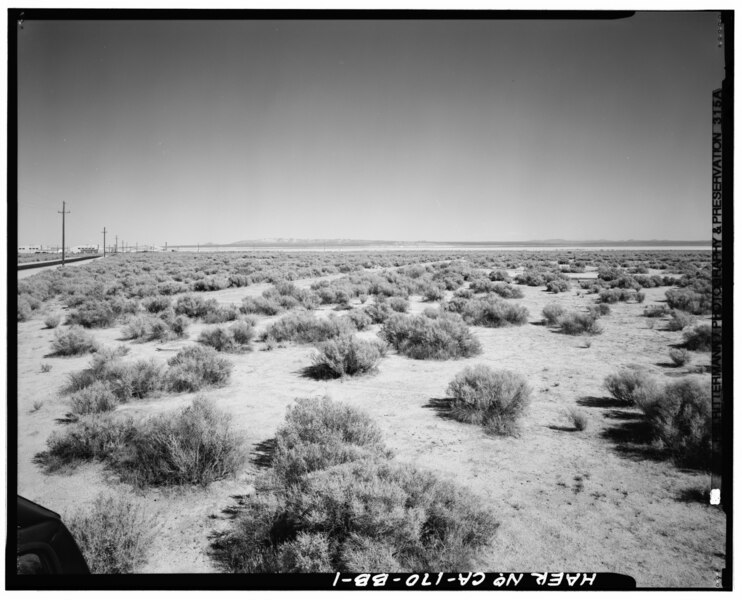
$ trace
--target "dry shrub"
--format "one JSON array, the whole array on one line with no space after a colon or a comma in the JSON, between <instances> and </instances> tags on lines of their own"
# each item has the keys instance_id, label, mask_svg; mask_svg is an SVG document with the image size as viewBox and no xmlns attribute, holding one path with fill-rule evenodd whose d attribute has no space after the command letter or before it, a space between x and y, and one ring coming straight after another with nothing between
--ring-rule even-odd
<instances>
[{"instance_id":1,"label":"dry shrub","mask_svg":"<svg viewBox=\"0 0 742 600\"><path fill-rule=\"evenodd\" d=\"M169 485L196 484L204 486L214 481L233 475L242 463L243 457L240 443L231 426L231 416L217 409L205 399L197 398L190 406L176 413L153 417L138 427L130 442L129 456L121 466L138 485Z\"/></svg>"},{"instance_id":2,"label":"dry shrub","mask_svg":"<svg viewBox=\"0 0 742 600\"><path fill-rule=\"evenodd\" d=\"M105 328L113 326L115 322L119 312L112 302L95 298L88 298L75 310L71 312L68 318L69 323L75 325L79 325L86 328Z\"/></svg>"},{"instance_id":3,"label":"dry shrub","mask_svg":"<svg viewBox=\"0 0 742 600\"><path fill-rule=\"evenodd\" d=\"M212 306L202 318L203 322L208 324L221 323L233 321L239 317L239 311L237 307L233 305L227 305L225 306Z\"/></svg>"},{"instance_id":4,"label":"dry shrub","mask_svg":"<svg viewBox=\"0 0 742 600\"><path fill-rule=\"evenodd\" d=\"M686 349L682 348L671 348L669 351L669 356L670 358L676 366L680 367L686 364L690 358L690 354Z\"/></svg>"},{"instance_id":5,"label":"dry shrub","mask_svg":"<svg viewBox=\"0 0 742 600\"><path fill-rule=\"evenodd\" d=\"M93 336L78 326L73 326L65 330L57 330L52 341L52 354L60 356L73 356L95 352L99 349L99 345Z\"/></svg>"},{"instance_id":6,"label":"dry shrub","mask_svg":"<svg viewBox=\"0 0 742 600\"><path fill-rule=\"evenodd\" d=\"M218 311L218 302L212 298L207 299L199 296L189 295L185 295L178 298L175 304L174 309L176 314L185 316L196 319L203 318L211 311Z\"/></svg>"},{"instance_id":7,"label":"dry shrub","mask_svg":"<svg viewBox=\"0 0 742 600\"><path fill-rule=\"evenodd\" d=\"M604 381L604 385L614 398L629 405L638 404L638 402L656 392L657 385L653 378L645 372L638 369L633 368L631 369L624 369L614 374L607 376Z\"/></svg>"},{"instance_id":8,"label":"dry shrub","mask_svg":"<svg viewBox=\"0 0 742 600\"><path fill-rule=\"evenodd\" d=\"M270 316L278 314L284 310L284 309L275 298L257 297L248 297L243 298L240 311L244 313L262 314Z\"/></svg>"},{"instance_id":9,"label":"dry shrub","mask_svg":"<svg viewBox=\"0 0 742 600\"><path fill-rule=\"evenodd\" d=\"M123 363L115 352L107 350L97 354L91 361L89 367L81 371L70 374L67 391L76 392L88 387L97 382L105 384L113 393L120 402L126 402L132 398L143 398L162 389L162 367L152 360L142 360L131 363Z\"/></svg>"},{"instance_id":10,"label":"dry shrub","mask_svg":"<svg viewBox=\"0 0 742 600\"><path fill-rule=\"evenodd\" d=\"M670 289L665 293L668 305L672 308L696 315L707 314L711 312L712 306L712 294L710 288L706 291L702 292L690 289Z\"/></svg>"},{"instance_id":11,"label":"dry shrub","mask_svg":"<svg viewBox=\"0 0 742 600\"><path fill-rule=\"evenodd\" d=\"M406 313L409 308L409 303L407 299L402 297L396 296L391 296L386 301L394 312L402 313Z\"/></svg>"},{"instance_id":12,"label":"dry shrub","mask_svg":"<svg viewBox=\"0 0 742 600\"><path fill-rule=\"evenodd\" d=\"M312 358L314 367L328 373L334 377L351 376L362 374L374 371L385 354L385 346L377 341L361 340L354 336L344 336L321 343L316 348L316 352Z\"/></svg>"},{"instance_id":13,"label":"dry shrub","mask_svg":"<svg viewBox=\"0 0 742 600\"><path fill-rule=\"evenodd\" d=\"M470 493L421 470L388 462L358 461L307 474L299 483L273 495L254 499L239 518L234 529L216 543L216 554L222 563L232 572L306 572L310 571L375 572L469 571L476 553L488 544L499 525L491 513L479 509L480 501Z\"/></svg>"},{"instance_id":14,"label":"dry shrub","mask_svg":"<svg viewBox=\"0 0 742 600\"><path fill-rule=\"evenodd\" d=\"M275 473L283 482L290 483L309 473L347 462L374 457L391 458L391 453L385 449L380 429L366 414L343 403L336 403L327 397L298 399L288 410L285 423L276 433L276 449L271 463Z\"/></svg>"},{"instance_id":15,"label":"dry shrub","mask_svg":"<svg viewBox=\"0 0 742 600\"><path fill-rule=\"evenodd\" d=\"M688 313L676 309L672 311L671 319L667 322L667 329L670 331L680 331L695 324L697 320L696 317Z\"/></svg>"},{"instance_id":16,"label":"dry shrub","mask_svg":"<svg viewBox=\"0 0 742 600\"><path fill-rule=\"evenodd\" d=\"M592 313L571 312L562 316L559 321L561 332L570 335L584 335L582 334L596 335L602 333L602 328L597 321L597 317Z\"/></svg>"},{"instance_id":17,"label":"dry shrub","mask_svg":"<svg viewBox=\"0 0 742 600\"><path fill-rule=\"evenodd\" d=\"M37 460L46 466L48 471L52 472L67 466L73 466L83 461L116 459L123 450L134 432L133 420L129 418L116 418L110 414L95 414L81 417L62 432L53 432L47 441L47 450L37 455Z\"/></svg>"},{"instance_id":18,"label":"dry shrub","mask_svg":"<svg viewBox=\"0 0 742 600\"><path fill-rule=\"evenodd\" d=\"M507 302L495 295L490 295L480 298L476 297L468 300L461 298L446 304L445 310L459 313L468 324L486 327L501 327L511 325L523 325L528 321L529 311L524 306Z\"/></svg>"},{"instance_id":19,"label":"dry shrub","mask_svg":"<svg viewBox=\"0 0 742 600\"><path fill-rule=\"evenodd\" d=\"M314 314L306 312L286 315L280 319L268 328L265 335L266 339L278 342L317 343L341 336L351 334L355 329L349 319L332 317L325 319L319 319Z\"/></svg>"},{"instance_id":20,"label":"dry shrub","mask_svg":"<svg viewBox=\"0 0 742 600\"><path fill-rule=\"evenodd\" d=\"M572 423L576 431L582 431L586 429L588 422L588 418L584 411L581 410L574 407L572 407L567 410L567 417Z\"/></svg>"},{"instance_id":21,"label":"dry shrub","mask_svg":"<svg viewBox=\"0 0 742 600\"><path fill-rule=\"evenodd\" d=\"M44 322L46 327L50 329L54 329L61 323L62 317L59 315L50 315L45 318Z\"/></svg>"},{"instance_id":22,"label":"dry shrub","mask_svg":"<svg viewBox=\"0 0 742 600\"><path fill-rule=\"evenodd\" d=\"M712 327L708 324L701 324L690 330L684 331L683 336L685 341L685 345L689 350L698 351L710 351L713 339Z\"/></svg>"},{"instance_id":23,"label":"dry shrub","mask_svg":"<svg viewBox=\"0 0 742 600\"><path fill-rule=\"evenodd\" d=\"M458 420L483 426L488 433L504 435L512 435L518 432L518 421L524 412L530 401L531 388L521 375L505 370L494 370L484 365L477 365L463 369L448 385L447 392L451 397L451 415Z\"/></svg>"},{"instance_id":24,"label":"dry shrub","mask_svg":"<svg viewBox=\"0 0 742 600\"><path fill-rule=\"evenodd\" d=\"M564 314L565 310L560 304L552 303L547 305L542 309L542 313L544 318L545 323L550 326L557 326L561 317Z\"/></svg>"},{"instance_id":25,"label":"dry shrub","mask_svg":"<svg viewBox=\"0 0 742 600\"><path fill-rule=\"evenodd\" d=\"M159 313L166 310L171 307L171 301L169 297L162 295L147 298L142 301L143 306L146 311L150 313Z\"/></svg>"},{"instance_id":26,"label":"dry shrub","mask_svg":"<svg viewBox=\"0 0 742 600\"><path fill-rule=\"evenodd\" d=\"M219 356L217 351L212 348L200 346L189 346L168 360L168 367L165 377L168 389L178 392L193 392L209 386L222 386L228 383L233 366L231 362Z\"/></svg>"},{"instance_id":27,"label":"dry shrub","mask_svg":"<svg viewBox=\"0 0 742 600\"><path fill-rule=\"evenodd\" d=\"M643 314L645 317L656 318L665 316L670 313L669 308L665 305L651 305L644 308Z\"/></svg>"},{"instance_id":28,"label":"dry shrub","mask_svg":"<svg viewBox=\"0 0 742 600\"><path fill-rule=\"evenodd\" d=\"M652 428L657 440L669 453L680 467L709 468L711 461L711 387L708 381L703 383L693 378L687 378L682 380L667 384L664 388L637 400L638 405L644 413Z\"/></svg>"},{"instance_id":29,"label":"dry shrub","mask_svg":"<svg viewBox=\"0 0 742 600\"><path fill-rule=\"evenodd\" d=\"M145 561L145 552L151 541L151 520L146 517L142 508L134 501L119 494L104 494L98 496L91 507L80 509L67 520L68 526L85 558L92 574L126 574L135 572Z\"/></svg>"},{"instance_id":30,"label":"dry shrub","mask_svg":"<svg viewBox=\"0 0 742 600\"><path fill-rule=\"evenodd\" d=\"M203 330L199 337L199 342L220 352L233 352L242 350L249 346L251 341L254 336L254 330L251 325L243 321L237 321L228 328L224 327L214 327L209 329Z\"/></svg>"},{"instance_id":31,"label":"dry shrub","mask_svg":"<svg viewBox=\"0 0 742 600\"><path fill-rule=\"evenodd\" d=\"M393 315L382 325L380 336L402 354L414 359L429 359L442 360L473 356L481 353L481 345L468 328L463 320L458 314L442 313L433 318L427 315L408 316L404 315Z\"/></svg>"},{"instance_id":32,"label":"dry shrub","mask_svg":"<svg viewBox=\"0 0 742 600\"><path fill-rule=\"evenodd\" d=\"M80 415L107 412L113 411L119 405L119 400L116 395L107 383L100 381L95 381L94 383L76 392L71 396L70 401L73 413Z\"/></svg>"}]
</instances>

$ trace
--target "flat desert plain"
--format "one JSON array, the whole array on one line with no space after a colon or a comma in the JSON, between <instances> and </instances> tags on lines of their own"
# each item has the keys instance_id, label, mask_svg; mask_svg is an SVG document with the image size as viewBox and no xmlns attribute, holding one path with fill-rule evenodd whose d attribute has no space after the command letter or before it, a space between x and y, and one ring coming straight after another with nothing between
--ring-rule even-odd
<instances>
[{"instance_id":1,"label":"flat desert plain","mask_svg":"<svg viewBox=\"0 0 742 600\"><path fill-rule=\"evenodd\" d=\"M542 323L542 309L552 302L581 313L596 304L597 294L582 288L579 281L597 280L599 264L622 262L609 252L585 251L578 253L587 266L583 273L567 273L572 287L560 293L549 293L544 285L512 284L523 292L522 298L504 300L528 308L526 323L501 327L468 326L483 348L476 356L446 360L417 360L390 349L374 371L354 377L313 379L304 370L312 363L313 345L289 342L268 343L260 335L288 312L306 311L299 307L274 315L252 314L256 334L249 351L221 354L234 364L228 384L189 393L162 391L117 405L114 412L142 418L182 409L200 395L229 415L246 457L235 474L206 485L140 486L124 479L102 461L83 461L52 471L38 459L51 435L71 428L70 394L64 391L71 375L86 368L94 355L62 356L52 355L54 335L70 327L66 320L73 311L63 293L49 298L17 324L17 439L18 493L59 513L66 519L90 506L103 491L134 499L150 521L152 537L136 570L145 573L210 573L224 570L211 554L214 536L230 529L244 499L256 494L256 483L266 468L266 451L295 399L326 396L367 413L379 427L395 461L414 465L471 491L500 523L494 537L477 555L477 571L595 571L625 573L645 587L713 587L724 563L726 516L721 508L709 505L704 495L710 485L710 474L702 469L680 467L646 438L642 410L611 397L603 380L620 369L638 367L664 384L688 376L710 381L708 352L689 351L690 361L678 367L668 357L669 348L683 343L683 332L667 330L668 315L651 319L643 314L648 306L665 305L668 285L643 288L644 300L610 303L610 313L599 318L602 332L592 336L567 335ZM480 426L451 419L447 409L447 385L461 370L473 364L514 371L525 378L533 392L516 436L491 435ZM143 341L128 339L122 332L130 315L124 315L112 326L87 329L102 347L128 347L124 361L150 359L162 364L184 347L198 345L201 332L214 326L193 318L183 339ZM262 280L239 287L171 294L172 303L185 294L214 299L222 306L239 305L244 297L259 297L273 285ZM471 260L471 254L437 256L432 252L414 259L433 270L454 261L472 271L458 289L466 289L474 277L487 277L497 264ZM686 257L682 252L630 253L632 266L671 257L666 269L649 268L645 274L677 277ZM522 256L500 252L498 258L511 279L524 272L526 260L544 265L551 256L537 252ZM135 256L113 256L89 266L67 268L67 280L88 276L107 261L114 265L148 264ZM447 289L439 301L425 301L420 294L410 293L407 314L416 315L451 299L456 290ZM296 288L310 291L317 280L340 281L349 275L329 268L326 273L292 278ZM361 265L352 275L405 270L413 259L403 259L401 266ZM329 302L311 310L319 317L344 314ZM584 430L578 430L567 414L577 408L588 421ZM356 334L360 339L377 339L381 324L373 324ZM352 309L374 303L373 295L349 298ZM44 325L49 314L63 316L56 329ZM693 252L695 265L709 258L705 253ZM317 262L341 260L337 253L329 258L313 257ZM227 272L231 258L219 257ZM709 322L708 315L698 315L697 323Z\"/></svg>"}]
</instances>

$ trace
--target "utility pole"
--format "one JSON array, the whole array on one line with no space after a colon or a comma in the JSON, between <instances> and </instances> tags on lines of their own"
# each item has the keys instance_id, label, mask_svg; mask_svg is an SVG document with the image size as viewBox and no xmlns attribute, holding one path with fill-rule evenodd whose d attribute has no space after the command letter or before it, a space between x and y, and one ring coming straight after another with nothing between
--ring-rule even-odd
<instances>
[{"instance_id":1,"label":"utility pole","mask_svg":"<svg viewBox=\"0 0 742 600\"><path fill-rule=\"evenodd\" d=\"M117 255L118 251L118 236L116 235L115 252Z\"/></svg>"},{"instance_id":2,"label":"utility pole","mask_svg":"<svg viewBox=\"0 0 742 600\"><path fill-rule=\"evenodd\" d=\"M103 249L104 250L103 255L105 258L106 254L106 228L104 225L103 236L103 242L104 240Z\"/></svg>"},{"instance_id":3,"label":"utility pole","mask_svg":"<svg viewBox=\"0 0 742 600\"><path fill-rule=\"evenodd\" d=\"M66 203L67 202L63 201L63 207L61 212L62 216L62 266L66 265L65 264L65 215L70 213L70 211L66 211ZM60 213L60 211L57 212Z\"/></svg>"}]
</instances>

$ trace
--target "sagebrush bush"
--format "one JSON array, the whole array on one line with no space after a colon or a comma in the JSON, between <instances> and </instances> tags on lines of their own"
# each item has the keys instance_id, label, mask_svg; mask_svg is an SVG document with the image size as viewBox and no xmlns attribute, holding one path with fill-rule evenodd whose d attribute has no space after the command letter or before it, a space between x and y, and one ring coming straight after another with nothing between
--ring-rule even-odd
<instances>
[{"instance_id":1,"label":"sagebrush bush","mask_svg":"<svg viewBox=\"0 0 742 600\"><path fill-rule=\"evenodd\" d=\"M546 288L548 292L555 293L559 293L568 291L571 287L569 281L561 279L555 279L546 283Z\"/></svg>"},{"instance_id":2,"label":"sagebrush bush","mask_svg":"<svg viewBox=\"0 0 742 600\"><path fill-rule=\"evenodd\" d=\"M676 309L671 311L671 318L667 324L667 329L670 331L680 331L695 324L697 320L693 315Z\"/></svg>"},{"instance_id":3,"label":"sagebrush bush","mask_svg":"<svg viewBox=\"0 0 742 600\"><path fill-rule=\"evenodd\" d=\"M673 363L678 367L682 366L686 364L690 358L690 354L686 349L682 348L671 348L669 351L669 356Z\"/></svg>"},{"instance_id":4,"label":"sagebrush bush","mask_svg":"<svg viewBox=\"0 0 742 600\"><path fill-rule=\"evenodd\" d=\"M711 389L709 381L702 383L696 379L686 379L666 384L663 389L643 398L637 403L644 413L651 426L657 439L671 455L679 466L702 468L708 468L711 461Z\"/></svg>"},{"instance_id":5,"label":"sagebrush bush","mask_svg":"<svg viewBox=\"0 0 742 600\"><path fill-rule=\"evenodd\" d=\"M407 299L402 297L394 296L388 298L387 302L393 311L401 313L406 313L409 307L409 303Z\"/></svg>"},{"instance_id":6,"label":"sagebrush bush","mask_svg":"<svg viewBox=\"0 0 742 600\"><path fill-rule=\"evenodd\" d=\"M710 351L713 339L713 335L711 325L707 324L700 324L690 330L683 331L683 336L685 341L685 345L689 350L698 351Z\"/></svg>"},{"instance_id":7,"label":"sagebrush bush","mask_svg":"<svg viewBox=\"0 0 742 600\"><path fill-rule=\"evenodd\" d=\"M588 422L588 418L584 411L578 409L572 406L567 412L567 416L572 423L576 431L582 431L586 429Z\"/></svg>"},{"instance_id":8,"label":"sagebrush bush","mask_svg":"<svg viewBox=\"0 0 742 600\"><path fill-rule=\"evenodd\" d=\"M530 401L531 388L521 375L505 370L494 370L484 365L477 365L463 369L448 385L447 392L451 397L451 415L458 420L483 426L488 433L507 435L517 433L518 420L522 415Z\"/></svg>"},{"instance_id":9,"label":"sagebrush bush","mask_svg":"<svg viewBox=\"0 0 742 600\"><path fill-rule=\"evenodd\" d=\"M31 318L33 311L30 304L27 299L19 296L17 304L17 322L24 322Z\"/></svg>"},{"instance_id":10,"label":"sagebrush bush","mask_svg":"<svg viewBox=\"0 0 742 600\"><path fill-rule=\"evenodd\" d=\"M581 335L585 334L596 335L602 333L602 328L598 322L597 317L592 313L570 312L563 315L559 320L561 332L570 335Z\"/></svg>"},{"instance_id":11,"label":"sagebrush bush","mask_svg":"<svg viewBox=\"0 0 742 600\"><path fill-rule=\"evenodd\" d=\"M311 343L322 342L339 336L352 334L355 329L349 319L332 317L325 319L317 318L313 313L294 313L283 316L266 330L265 338L277 342L284 342L288 341L300 343Z\"/></svg>"},{"instance_id":12,"label":"sagebrush bush","mask_svg":"<svg viewBox=\"0 0 742 600\"><path fill-rule=\"evenodd\" d=\"M231 417L215 408L203 398L197 398L190 406L177 412L159 415L135 424L131 417L109 414L96 414L82 416L62 432L54 432L47 441L47 450L37 457L51 471L83 461L101 460L120 473L124 479L140 486L193 484L204 485L236 473L244 458L241 444L231 427Z\"/></svg>"},{"instance_id":13,"label":"sagebrush bush","mask_svg":"<svg viewBox=\"0 0 742 600\"><path fill-rule=\"evenodd\" d=\"M202 319L204 323L212 324L217 323L223 323L237 319L239 315L239 311L237 307L233 305L220 305L218 306L210 307L208 311L203 315Z\"/></svg>"},{"instance_id":14,"label":"sagebrush bush","mask_svg":"<svg viewBox=\"0 0 742 600\"><path fill-rule=\"evenodd\" d=\"M111 459L115 461L120 456L134 432L135 428L132 418L117 418L109 413L82 416L75 422L60 432L54 431L47 441L47 450L39 454L37 458L44 464L49 471L55 471L69 465L73 466L83 461Z\"/></svg>"},{"instance_id":15,"label":"sagebrush bush","mask_svg":"<svg viewBox=\"0 0 742 600\"><path fill-rule=\"evenodd\" d=\"M145 552L152 539L151 529L152 523L146 516L141 506L134 501L120 494L100 494L90 507L79 509L69 519L65 519L73 536L85 558L92 574L124 574L133 573L144 564L146 557Z\"/></svg>"},{"instance_id":16,"label":"sagebrush bush","mask_svg":"<svg viewBox=\"0 0 742 600\"><path fill-rule=\"evenodd\" d=\"M125 402L133 398L143 398L162 389L162 367L152 360L142 360L131 363L122 362L117 354L111 351L104 351L99 353L92 359L89 367L81 371L70 373L69 378L68 392L75 392L83 389L97 382L105 384L114 394L120 402Z\"/></svg>"},{"instance_id":17,"label":"sagebrush bush","mask_svg":"<svg viewBox=\"0 0 742 600\"><path fill-rule=\"evenodd\" d=\"M285 483L292 483L308 473L347 462L370 458L391 458L392 454L383 444L381 431L368 415L344 403L335 402L325 397L299 399L288 409L284 425L277 431L275 449L271 465L278 478Z\"/></svg>"},{"instance_id":18,"label":"sagebrush bush","mask_svg":"<svg viewBox=\"0 0 742 600\"><path fill-rule=\"evenodd\" d=\"M385 322L394 312L388 304L376 301L372 304L367 305L363 309L368 315L373 323L377 324Z\"/></svg>"},{"instance_id":19,"label":"sagebrush bush","mask_svg":"<svg viewBox=\"0 0 742 600\"><path fill-rule=\"evenodd\" d=\"M199 342L207 346L209 346L220 352L228 352L236 349L236 344L233 337L227 328L221 327L213 327L202 331L198 339Z\"/></svg>"},{"instance_id":20,"label":"sagebrush bush","mask_svg":"<svg viewBox=\"0 0 742 600\"><path fill-rule=\"evenodd\" d=\"M136 302L130 303L126 301L114 298L107 299L91 298L84 299L82 303L68 315L68 322L73 325L79 325L86 328L105 328L112 327L115 323L118 316L122 314L136 311Z\"/></svg>"},{"instance_id":21,"label":"sagebrush bush","mask_svg":"<svg viewBox=\"0 0 742 600\"><path fill-rule=\"evenodd\" d=\"M260 314L269 315L269 316L278 314L284 311L284 309L275 298L255 297L247 297L243 298L240 310L244 313Z\"/></svg>"},{"instance_id":22,"label":"sagebrush bush","mask_svg":"<svg viewBox=\"0 0 742 600\"><path fill-rule=\"evenodd\" d=\"M119 403L119 399L106 382L96 381L94 383L76 392L71 396L70 401L72 412L79 415L96 413L109 412L115 409Z\"/></svg>"},{"instance_id":23,"label":"sagebrush bush","mask_svg":"<svg viewBox=\"0 0 742 600\"><path fill-rule=\"evenodd\" d=\"M712 304L712 295L710 287L702 292L691 289L670 289L665 293L668 304L670 308L676 309L696 315L707 314L711 312Z\"/></svg>"},{"instance_id":24,"label":"sagebrush bush","mask_svg":"<svg viewBox=\"0 0 742 600\"><path fill-rule=\"evenodd\" d=\"M228 570L235 572L300 572L307 568L316 571L375 572L469 571L477 552L489 543L499 526L493 515L480 509L480 501L470 493L421 470L388 462L358 461L307 474L300 483L274 495L253 499L237 520L234 530L221 538L216 545L217 556Z\"/></svg>"},{"instance_id":25,"label":"sagebrush bush","mask_svg":"<svg viewBox=\"0 0 742 600\"><path fill-rule=\"evenodd\" d=\"M422 299L426 302L436 302L442 300L444 297L444 290L436 285L429 285L424 288L421 292Z\"/></svg>"},{"instance_id":26,"label":"sagebrush bush","mask_svg":"<svg viewBox=\"0 0 742 600\"><path fill-rule=\"evenodd\" d=\"M163 313L163 315L157 317L150 315L135 316L129 320L122 330L122 336L126 339L142 341L166 341L187 336L186 335L188 324L187 318L183 316L176 316Z\"/></svg>"},{"instance_id":27,"label":"sagebrush bush","mask_svg":"<svg viewBox=\"0 0 742 600\"><path fill-rule=\"evenodd\" d=\"M207 299L200 296L190 295L184 295L178 298L174 306L175 313L181 315L196 319L203 318L211 311L218 311L218 302L212 298Z\"/></svg>"},{"instance_id":28,"label":"sagebrush bush","mask_svg":"<svg viewBox=\"0 0 742 600\"><path fill-rule=\"evenodd\" d=\"M49 315L45 318L44 322L46 327L50 329L54 329L61 323L62 317L56 314L54 315Z\"/></svg>"},{"instance_id":29,"label":"sagebrush bush","mask_svg":"<svg viewBox=\"0 0 742 600\"><path fill-rule=\"evenodd\" d=\"M643 315L646 317L653 317L651 318L661 317L665 316L670 313L669 308L665 305L651 305L644 308Z\"/></svg>"},{"instance_id":30,"label":"sagebrush bush","mask_svg":"<svg viewBox=\"0 0 742 600\"><path fill-rule=\"evenodd\" d=\"M461 317L450 313L445 313L435 318L424 315L411 316L401 315L393 315L383 324L379 335L400 353L414 359L429 359L442 360L473 356L481 353L481 344L470 331Z\"/></svg>"},{"instance_id":31,"label":"sagebrush bush","mask_svg":"<svg viewBox=\"0 0 742 600\"><path fill-rule=\"evenodd\" d=\"M527 322L529 314L527 308L521 305L509 303L494 295L482 297L476 297L468 300L460 298L446 304L445 310L459 313L468 324L487 327L501 327L511 325L522 325Z\"/></svg>"},{"instance_id":32,"label":"sagebrush bush","mask_svg":"<svg viewBox=\"0 0 742 600\"><path fill-rule=\"evenodd\" d=\"M597 319L598 317L609 315L611 311L610 305L603 303L588 306L588 313Z\"/></svg>"},{"instance_id":33,"label":"sagebrush bush","mask_svg":"<svg viewBox=\"0 0 742 600\"><path fill-rule=\"evenodd\" d=\"M248 346L256 334L252 323L244 320L239 320L232 324L229 329L235 343L240 346Z\"/></svg>"},{"instance_id":34,"label":"sagebrush bush","mask_svg":"<svg viewBox=\"0 0 742 600\"><path fill-rule=\"evenodd\" d=\"M138 485L171 485L196 484L204 486L214 481L233 475L241 465L244 458L239 440L231 426L231 416L219 410L204 398L197 398L191 405L174 414L159 415L149 419L137 428L130 441L129 453L122 466Z\"/></svg>"},{"instance_id":35,"label":"sagebrush bush","mask_svg":"<svg viewBox=\"0 0 742 600\"><path fill-rule=\"evenodd\" d=\"M542 309L542 313L544 318L545 323L550 326L557 326L561 317L565 313L565 309L559 304L552 303L547 305Z\"/></svg>"},{"instance_id":36,"label":"sagebrush bush","mask_svg":"<svg viewBox=\"0 0 742 600\"><path fill-rule=\"evenodd\" d=\"M366 330L373 322L372 318L366 310L361 308L356 308L349 311L346 315L355 328L359 331Z\"/></svg>"},{"instance_id":37,"label":"sagebrush bush","mask_svg":"<svg viewBox=\"0 0 742 600\"><path fill-rule=\"evenodd\" d=\"M142 301L142 304L145 310L150 313L159 313L166 310L171 307L171 301L169 297L162 295L147 298Z\"/></svg>"},{"instance_id":38,"label":"sagebrush bush","mask_svg":"<svg viewBox=\"0 0 742 600\"><path fill-rule=\"evenodd\" d=\"M358 375L373 371L385 354L385 347L379 341L363 340L351 335L352 336L343 336L318 344L315 353L312 358L314 367L337 377Z\"/></svg>"},{"instance_id":39,"label":"sagebrush bush","mask_svg":"<svg viewBox=\"0 0 742 600\"><path fill-rule=\"evenodd\" d=\"M623 369L616 373L606 377L604 381L604 386L614 398L622 402L630 405L637 404L655 393L657 388L657 384L651 376L645 372L635 368L630 369Z\"/></svg>"},{"instance_id":40,"label":"sagebrush bush","mask_svg":"<svg viewBox=\"0 0 742 600\"><path fill-rule=\"evenodd\" d=\"M599 295L598 302L611 304L619 302L628 302L632 301L640 303L644 301L644 295L634 289L614 288L604 289L599 291Z\"/></svg>"},{"instance_id":41,"label":"sagebrush bush","mask_svg":"<svg viewBox=\"0 0 742 600\"><path fill-rule=\"evenodd\" d=\"M91 334L85 331L79 326L73 326L65 330L56 330L52 344L52 354L62 356L74 356L89 353L97 352L99 348L99 344Z\"/></svg>"},{"instance_id":42,"label":"sagebrush bush","mask_svg":"<svg viewBox=\"0 0 742 600\"><path fill-rule=\"evenodd\" d=\"M178 392L194 392L208 386L222 386L228 383L233 366L230 361L219 356L218 352L212 348L201 346L190 346L178 352L178 354L168 360L168 368L165 374L165 380L170 390Z\"/></svg>"}]
</instances>

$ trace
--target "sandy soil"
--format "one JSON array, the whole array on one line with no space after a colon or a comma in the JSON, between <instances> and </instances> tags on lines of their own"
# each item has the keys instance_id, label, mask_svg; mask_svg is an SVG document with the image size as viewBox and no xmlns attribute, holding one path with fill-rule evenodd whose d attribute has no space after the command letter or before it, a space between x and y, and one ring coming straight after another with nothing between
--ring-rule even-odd
<instances>
[{"instance_id":1,"label":"sandy soil","mask_svg":"<svg viewBox=\"0 0 742 600\"><path fill-rule=\"evenodd\" d=\"M66 516L92 501L103 489L137 493L155 523L156 538L143 571L164 573L218 571L208 556L209 534L229 526L228 509L240 495L252 493L252 482L261 469L254 461L258 445L272 437L294 398L326 394L365 410L378 422L398 460L428 468L475 491L498 516L502 526L478 568L484 571L612 571L632 575L640 586L714 586L716 575L724 565L725 515L721 510L686 497L709 486L710 476L657 460L644 446L630 443L639 421L639 411L615 404L601 386L605 375L630 364L641 365L660 378L678 377L693 365L708 364L709 354L694 353L691 365L680 368L669 365L668 345L679 342L682 334L649 327L640 304L616 304L602 322L604 330L587 349L583 338L561 335L537 323L543 306L556 300L567 307L584 307L595 300L577 290L555 296L537 288L524 287L525 298L517 301L529 307L532 323L519 327L495 329L473 328L485 351L472 360L417 361L393 354L383 360L377 374L354 379L317 382L302 376L302 368L310 364L311 347L291 345L266 352L258 342L253 352L229 356L236 366L229 386L205 392L219 407L233 415L235 427L241 431L249 457L238 479L216 483L205 489L134 490L95 463L70 472L47 475L33 460L53 430L62 430L68 401L58 393L68 374L85 367L90 358L48 357L54 330L44 329L43 314L18 325L18 492ZM437 407L449 381L466 365L478 363L515 370L526 376L533 388L533 399L519 438L491 438L474 426L446 419ZM189 340L167 343L133 343L120 341L120 328L94 331L97 339L107 345L126 343L131 349L128 359L155 357L163 362L175 351L196 339L203 325L192 325ZM119 410L139 414L150 414L187 405L194 395L166 395L122 406ZM261 285L207 294L226 302L239 302L245 295L261 293ZM590 418L586 431L575 432L563 411L577 405ZM646 289L646 304L662 301L666 288ZM413 299L411 313L429 306ZM41 373L42 362L52 366L49 372ZM273 319L260 318L258 330Z\"/></svg>"}]
</instances>

